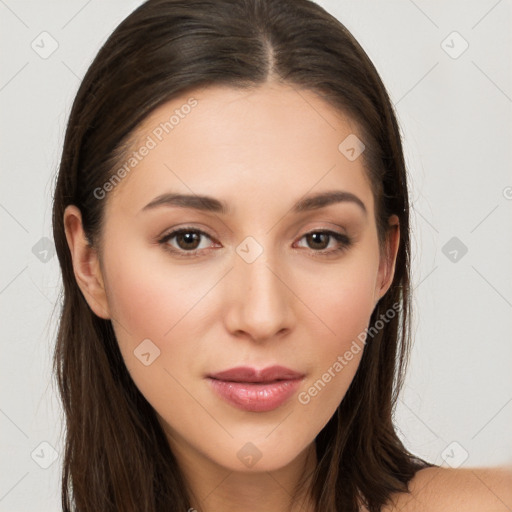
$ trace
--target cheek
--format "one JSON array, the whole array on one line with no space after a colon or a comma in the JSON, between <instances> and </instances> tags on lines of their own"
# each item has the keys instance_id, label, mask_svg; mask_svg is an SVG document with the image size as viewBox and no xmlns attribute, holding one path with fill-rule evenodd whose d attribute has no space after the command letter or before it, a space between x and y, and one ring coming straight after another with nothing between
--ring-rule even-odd
<instances>
[{"instance_id":1,"label":"cheek","mask_svg":"<svg viewBox=\"0 0 512 512\"><path fill-rule=\"evenodd\" d=\"M356 265L350 265L321 276L316 276L317 280L312 280L309 284L304 284L303 296L307 297L307 306L316 314L318 318L326 327L324 341L330 352L334 350L341 350L366 327L374 307L375 271L371 265L366 265L361 262Z\"/></svg>"},{"instance_id":2,"label":"cheek","mask_svg":"<svg viewBox=\"0 0 512 512\"><path fill-rule=\"evenodd\" d=\"M193 272L184 272L177 268L169 276L169 266L150 264L147 254L139 253L135 250L116 255L112 250L110 261L106 262L107 288L107 296L117 339L127 367L131 373L135 370L134 379L141 371L140 362L137 358L137 349L144 340L152 340L148 345L153 356L158 354L159 363L163 362L173 339L182 326L187 324L190 315L201 294L209 280ZM175 343L171 350L176 357L185 357L180 351L185 351L191 344L187 343Z\"/></svg>"},{"instance_id":3,"label":"cheek","mask_svg":"<svg viewBox=\"0 0 512 512\"><path fill-rule=\"evenodd\" d=\"M298 396L299 403L307 408L311 418L315 417L319 428L328 421L343 398L358 368L365 346L365 334L374 305L374 275L372 266L363 267L362 264L345 271L328 277L322 276L322 287L309 286L312 291L307 294L307 304L314 312L323 325L321 330L324 334L320 336L310 331L310 338L317 340L308 347L309 359L314 362L314 371L307 380L302 394Z\"/></svg>"},{"instance_id":4,"label":"cheek","mask_svg":"<svg viewBox=\"0 0 512 512\"><path fill-rule=\"evenodd\" d=\"M148 250L133 250L115 257L114 251L107 269L108 283L107 296L112 315L126 328L134 342L141 338L163 339L181 321L208 290L212 279L201 269L192 270L172 264L165 264L165 258L157 254L148 255Z\"/></svg>"},{"instance_id":5,"label":"cheek","mask_svg":"<svg viewBox=\"0 0 512 512\"><path fill-rule=\"evenodd\" d=\"M167 411L171 403L180 410L180 414L190 414L180 409L186 404L190 405L190 399L178 383L184 382L188 376L182 373L199 374L200 362L198 358L202 336L199 332L200 327L196 316L201 307L201 299L212 285L212 276L196 271L185 271L176 266L171 274L167 265L138 264L136 250L119 258L110 268L108 284L108 299L114 321L113 325L120 350L127 369L139 390L157 411Z\"/></svg>"}]
</instances>

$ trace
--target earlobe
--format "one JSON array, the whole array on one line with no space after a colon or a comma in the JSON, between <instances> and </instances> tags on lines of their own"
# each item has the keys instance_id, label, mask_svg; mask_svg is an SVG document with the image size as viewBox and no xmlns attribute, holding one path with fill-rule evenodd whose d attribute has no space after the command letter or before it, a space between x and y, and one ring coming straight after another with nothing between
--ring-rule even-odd
<instances>
[{"instance_id":1,"label":"earlobe","mask_svg":"<svg viewBox=\"0 0 512 512\"><path fill-rule=\"evenodd\" d=\"M389 226L385 244L384 253L380 260L379 267L376 294L376 302L385 295L391 286L395 272L396 261L400 240L400 229L399 220L396 215L392 215L389 219Z\"/></svg>"},{"instance_id":2,"label":"earlobe","mask_svg":"<svg viewBox=\"0 0 512 512\"><path fill-rule=\"evenodd\" d=\"M65 209L64 216L64 221L65 233L72 260L75 277L78 285L93 312L102 319L110 319L110 312L108 306L103 277L101 271L97 250L88 243L83 228L81 212L75 205L70 205Z\"/></svg>"}]
</instances>

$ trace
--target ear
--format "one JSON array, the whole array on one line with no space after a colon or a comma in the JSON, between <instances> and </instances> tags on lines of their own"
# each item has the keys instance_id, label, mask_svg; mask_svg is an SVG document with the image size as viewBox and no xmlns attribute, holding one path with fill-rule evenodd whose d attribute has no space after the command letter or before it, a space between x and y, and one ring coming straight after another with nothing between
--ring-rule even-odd
<instances>
[{"instance_id":1,"label":"ear","mask_svg":"<svg viewBox=\"0 0 512 512\"><path fill-rule=\"evenodd\" d=\"M108 306L97 250L91 246L87 240L83 229L81 211L74 205L70 205L65 209L64 216L64 223L66 238L71 254L74 272L77 283L90 307L95 314L101 318L106 319L110 319L110 312Z\"/></svg>"},{"instance_id":2,"label":"ear","mask_svg":"<svg viewBox=\"0 0 512 512\"><path fill-rule=\"evenodd\" d=\"M400 239L400 227L397 215L391 215L388 224L388 229L386 237L385 244L380 260L375 293L375 304L386 294L392 283L395 271L396 258L398 251Z\"/></svg>"}]
</instances>

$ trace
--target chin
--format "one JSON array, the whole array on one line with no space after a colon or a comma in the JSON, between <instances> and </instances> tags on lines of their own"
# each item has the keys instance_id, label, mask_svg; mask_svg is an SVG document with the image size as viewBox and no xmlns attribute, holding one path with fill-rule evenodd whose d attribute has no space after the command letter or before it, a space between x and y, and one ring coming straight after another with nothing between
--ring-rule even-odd
<instances>
[{"instance_id":1,"label":"chin","mask_svg":"<svg viewBox=\"0 0 512 512\"><path fill-rule=\"evenodd\" d=\"M289 438L288 442L284 443L280 440L271 440L263 436L259 438L254 437L252 441L250 437L243 440L230 440L229 443L222 452L211 453L210 456L216 463L230 471L242 473L257 473L278 471L290 464L298 457L304 454L305 448L300 449L297 440ZM222 449L222 446L217 445L217 447Z\"/></svg>"}]
</instances>

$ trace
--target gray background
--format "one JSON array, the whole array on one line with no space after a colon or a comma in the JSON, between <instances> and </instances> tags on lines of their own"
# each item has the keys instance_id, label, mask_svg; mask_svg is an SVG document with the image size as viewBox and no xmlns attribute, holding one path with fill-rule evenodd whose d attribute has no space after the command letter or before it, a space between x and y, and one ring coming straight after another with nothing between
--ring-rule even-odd
<instances>
[{"instance_id":1,"label":"gray background","mask_svg":"<svg viewBox=\"0 0 512 512\"><path fill-rule=\"evenodd\" d=\"M373 60L395 104L404 139L410 182L413 233L412 250L414 298L414 347L405 388L398 405L396 418L404 443L411 451L439 465L457 467L512 465L512 342L511 226L512 222L511 128L512 94L511 1L354 1L326 0L318 2L347 26ZM112 30L141 2L88 0L32 1L0 0L0 54L1 162L0 217L2 239L0 287L1 347L0 427L1 431L0 511L60 511L61 410L50 370L55 331L55 317L51 316L61 281L51 239L51 197L70 106L86 69Z\"/></svg>"}]
</instances>

